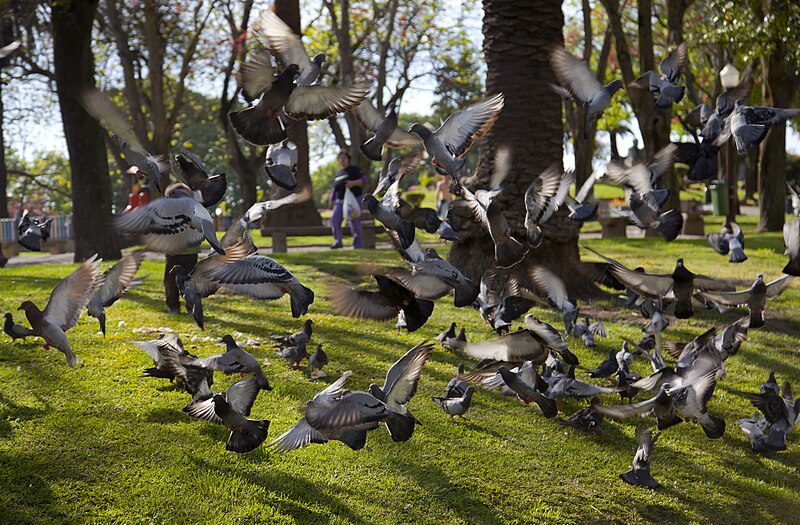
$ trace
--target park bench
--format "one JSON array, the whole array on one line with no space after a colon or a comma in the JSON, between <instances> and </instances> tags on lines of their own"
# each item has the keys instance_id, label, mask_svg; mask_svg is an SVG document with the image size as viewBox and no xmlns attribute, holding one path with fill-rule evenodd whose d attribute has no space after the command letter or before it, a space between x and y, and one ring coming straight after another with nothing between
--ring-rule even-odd
<instances>
[{"instance_id":1,"label":"park bench","mask_svg":"<svg viewBox=\"0 0 800 525\"><path fill-rule=\"evenodd\" d=\"M597 215L601 228L601 232L602 238L623 238L627 236L626 229L629 222L627 218L616 215L611 211L610 201L604 200L600 200L598 203L598 211Z\"/></svg>"},{"instance_id":2,"label":"park bench","mask_svg":"<svg viewBox=\"0 0 800 525\"><path fill-rule=\"evenodd\" d=\"M288 237L328 236L332 234L329 225L320 225L318 226L298 226L276 227L262 227L261 232L263 236L270 236L272 240L272 253L285 253L288 249ZM374 249L376 245L376 224L370 215L362 215L361 223L362 225L362 232L363 248L368 249ZM343 231L344 235L352 235L349 225L343 227Z\"/></svg>"}]
</instances>

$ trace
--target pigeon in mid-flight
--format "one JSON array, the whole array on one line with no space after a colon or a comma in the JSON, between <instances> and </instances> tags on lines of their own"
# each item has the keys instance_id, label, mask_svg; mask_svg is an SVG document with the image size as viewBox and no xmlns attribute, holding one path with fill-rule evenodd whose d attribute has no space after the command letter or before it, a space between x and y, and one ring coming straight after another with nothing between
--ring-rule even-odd
<instances>
[{"instance_id":1,"label":"pigeon in mid-flight","mask_svg":"<svg viewBox=\"0 0 800 525\"><path fill-rule=\"evenodd\" d=\"M126 255L116 264L102 275L103 283L97 289L87 305L87 314L98 319L102 333L106 335L106 320L105 309L115 303L121 296L138 283L133 280L145 255L144 251L136 251Z\"/></svg>"},{"instance_id":2,"label":"pigeon in mid-flight","mask_svg":"<svg viewBox=\"0 0 800 525\"><path fill-rule=\"evenodd\" d=\"M306 86L314 84L319 78L321 71L321 67L325 60L325 55L321 53L311 58L306 51L299 36L276 14L268 9L263 11L254 28L254 36L268 48L275 52L283 64L287 65L292 64L297 64L300 72L296 82L300 86Z\"/></svg>"},{"instance_id":3,"label":"pigeon in mid-flight","mask_svg":"<svg viewBox=\"0 0 800 525\"><path fill-rule=\"evenodd\" d=\"M740 225L731 221L729 225L725 225L719 233L711 233L707 238L708 243L714 250L723 255L730 255L729 262L734 263L740 263L746 261L747 257L744 251L744 237Z\"/></svg>"},{"instance_id":4,"label":"pigeon in mid-flight","mask_svg":"<svg viewBox=\"0 0 800 525\"><path fill-rule=\"evenodd\" d=\"M650 472L652 450L661 433L660 431L655 433L641 424L636 430L636 438L638 447L629 470L620 475L621 479L627 483L633 485L651 489L655 489L661 486L652 476Z\"/></svg>"},{"instance_id":5,"label":"pigeon in mid-flight","mask_svg":"<svg viewBox=\"0 0 800 525\"><path fill-rule=\"evenodd\" d=\"M220 202L224 196L227 188L227 181L225 173L215 174L208 171L200 159L195 155L184 148L181 148L181 153L176 155L175 159L178 169L174 170L180 173L188 186L194 191L200 192L202 198L201 203L206 208L214 206Z\"/></svg>"},{"instance_id":6,"label":"pigeon in mid-flight","mask_svg":"<svg viewBox=\"0 0 800 525\"><path fill-rule=\"evenodd\" d=\"M800 108L792 108L786 109L756 106L745 106L741 100L736 100L730 119L730 130L736 145L737 151L740 155L758 146L765 138L769 130L773 126L782 125L788 120L800 114Z\"/></svg>"},{"instance_id":7,"label":"pigeon in mid-flight","mask_svg":"<svg viewBox=\"0 0 800 525\"><path fill-rule=\"evenodd\" d=\"M647 71L629 85L641 89L647 89L656 101L656 107L662 109L670 108L673 104L681 101L684 94L685 87L675 85L680 81L680 77L687 58L687 44L683 42L660 62L661 76L651 70Z\"/></svg>"},{"instance_id":8,"label":"pigeon in mid-flight","mask_svg":"<svg viewBox=\"0 0 800 525\"><path fill-rule=\"evenodd\" d=\"M533 248L538 248L541 244L543 238L541 226L551 217L564 201L574 180L574 171L563 172L558 162L548 168L532 181L525 193L525 204L526 210L525 225L527 233L528 244Z\"/></svg>"},{"instance_id":9,"label":"pigeon in mid-flight","mask_svg":"<svg viewBox=\"0 0 800 525\"><path fill-rule=\"evenodd\" d=\"M750 312L749 328L758 328L764 326L764 317L763 313L767 298L773 298L778 296L788 287L792 277L788 275L784 275L768 283L764 283L763 274L759 273L750 288L736 292L717 292L707 291L698 293L699 297L721 307L728 308L747 306Z\"/></svg>"},{"instance_id":10,"label":"pigeon in mid-flight","mask_svg":"<svg viewBox=\"0 0 800 525\"><path fill-rule=\"evenodd\" d=\"M551 67L558 81L574 100L585 109L583 136L584 140L588 140L590 123L594 119L599 118L610 104L613 96L624 85L617 78L604 87L591 71L586 63L575 57L561 46L552 46L550 53L550 61Z\"/></svg>"},{"instance_id":11,"label":"pigeon in mid-flight","mask_svg":"<svg viewBox=\"0 0 800 525\"><path fill-rule=\"evenodd\" d=\"M226 350L224 353L200 359L201 366L213 370L220 371L226 374L232 374L236 373L243 374L253 374L254 377L261 389L268 391L272 389L257 359L238 345L231 335L227 334L220 341L226 345Z\"/></svg>"},{"instance_id":12,"label":"pigeon in mid-flight","mask_svg":"<svg viewBox=\"0 0 800 525\"><path fill-rule=\"evenodd\" d=\"M297 187L297 182L295 178L297 172L298 154L297 147L291 140L286 139L276 144L271 144L268 148L266 154L266 159L265 170L270 180L280 187L288 191L292 191Z\"/></svg>"},{"instance_id":13,"label":"pigeon in mid-flight","mask_svg":"<svg viewBox=\"0 0 800 525\"><path fill-rule=\"evenodd\" d=\"M18 225L18 243L27 249L33 251L41 251L41 242L46 242L49 238L52 221L52 218L46 217L31 218L26 208L23 212Z\"/></svg>"},{"instance_id":14,"label":"pigeon in mid-flight","mask_svg":"<svg viewBox=\"0 0 800 525\"><path fill-rule=\"evenodd\" d=\"M421 142L419 137L398 129L398 117L394 103L388 106L383 117L366 98L353 112L362 126L374 135L367 139L360 147L363 154L368 158L376 162L382 160L383 147L396 148L407 148L416 146Z\"/></svg>"}]
</instances>

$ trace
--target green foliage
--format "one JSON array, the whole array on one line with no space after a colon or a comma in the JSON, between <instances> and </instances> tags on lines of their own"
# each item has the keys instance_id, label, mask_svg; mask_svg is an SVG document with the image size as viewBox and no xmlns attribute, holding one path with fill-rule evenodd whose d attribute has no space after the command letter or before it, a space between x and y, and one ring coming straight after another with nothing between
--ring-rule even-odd
<instances>
[{"instance_id":1,"label":"green foliage","mask_svg":"<svg viewBox=\"0 0 800 525\"><path fill-rule=\"evenodd\" d=\"M456 524L589 523L794 523L800 496L797 432L790 434L787 452L755 456L735 421L754 411L741 392L755 392L772 368L780 380L796 381L796 341L800 331L797 284L767 305L767 327L752 331L739 352L727 361L727 375L717 386L708 410L726 420L728 429L721 440L709 441L696 424L683 423L665 431L653 450L652 474L665 488L651 492L627 486L617 476L629 467L635 449L634 432L637 421L602 423L607 440L558 426L535 408L490 391L478 391L466 421L451 421L429 398L441 394L462 358L437 347L423 370L419 390L408 407L422 423L408 443L394 443L383 428L370 433L365 449L355 452L336 442L278 455L263 447L243 458L224 451L227 429L190 419L180 410L190 399L165 381L140 377L153 361L128 341L155 338L140 329L167 327L177 330L189 350L203 357L223 351L218 340L227 332L243 343L251 337L262 344L245 346L262 362L274 390L260 393L250 417L270 419L269 441L300 420L306 401L346 370L354 371L347 387L356 391L382 379L388 367L411 345L433 337L453 320L466 327L470 342L490 339L489 330L473 309L455 309L447 298L440 300L427 325L414 334L396 333L391 324L335 317L327 300L331 283L360 280L351 269L357 264L397 265L394 251L341 251L282 254L278 259L318 294L310 313L315 322L314 337L332 358L324 380L311 383L305 370L290 371L268 345L268 335L296 331L301 322L290 318L287 298L267 303L218 294L205 300L207 329L202 333L186 315L166 315L160 278L164 263L146 260L140 272L150 278L108 309L108 336L100 336L96 320L84 316L68 335L83 365L71 371L60 353L33 342L0 345L0 484L1 521L11 523L311 523L452 523ZM758 270L773 279L785 261L780 233L755 235L755 221L743 222L750 260L733 266L711 251L704 241L586 240L585 244L630 266L644 265L649 272L670 271L677 256L684 256L691 270L750 283ZM583 365L576 373L581 378L625 338L638 339L642 320L619 308L619 301L609 296L580 306L604 321L611 336L589 350L572 338L568 341ZM0 274L0 311L14 311L23 297L43 305L51 289L73 266L9 267ZM674 322L665 338L685 341L709 328L735 321L743 311L700 311L693 320ZM557 327L561 321L552 310L536 308L533 313ZM214 390L222 390L240 378L216 374ZM637 356L633 371L646 375L651 366ZM566 400L568 414L586 403ZM619 396L605 395L603 403L617 403Z\"/></svg>"},{"instance_id":2,"label":"green foliage","mask_svg":"<svg viewBox=\"0 0 800 525\"><path fill-rule=\"evenodd\" d=\"M65 156L56 151L44 151L37 154L33 160L25 160L12 150L6 152L6 163L8 171L8 179L7 194L10 201L16 201L24 207L30 206L39 207L46 213L55 214L67 214L71 212L71 182L69 161Z\"/></svg>"},{"instance_id":3,"label":"green foliage","mask_svg":"<svg viewBox=\"0 0 800 525\"><path fill-rule=\"evenodd\" d=\"M314 191L314 201L321 207L327 208L329 204L329 197L333 183L334 175L340 168L338 160L334 160L320 166L311 173L311 179Z\"/></svg>"}]
</instances>

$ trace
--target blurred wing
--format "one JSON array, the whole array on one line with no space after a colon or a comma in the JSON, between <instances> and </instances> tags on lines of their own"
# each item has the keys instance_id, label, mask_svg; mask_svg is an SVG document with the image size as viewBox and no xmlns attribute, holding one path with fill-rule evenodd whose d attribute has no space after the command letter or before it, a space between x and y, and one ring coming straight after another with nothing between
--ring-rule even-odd
<instances>
[{"instance_id":1,"label":"blurred wing","mask_svg":"<svg viewBox=\"0 0 800 525\"><path fill-rule=\"evenodd\" d=\"M145 251L139 250L126 255L116 264L104 274L103 282L95 293L98 295L103 306L109 306L128 290L131 284L145 255Z\"/></svg>"},{"instance_id":2,"label":"blurred wing","mask_svg":"<svg viewBox=\"0 0 800 525\"><path fill-rule=\"evenodd\" d=\"M572 96L581 102L588 103L603 87L588 67L586 63L578 59L561 46L555 46L551 49L550 56L550 63L553 71L560 84L568 90Z\"/></svg>"},{"instance_id":3,"label":"blurred wing","mask_svg":"<svg viewBox=\"0 0 800 525\"><path fill-rule=\"evenodd\" d=\"M420 343L415 346L389 368L387 373L383 389L385 393L387 403L405 405L412 398L416 391L423 366L432 353L433 344Z\"/></svg>"},{"instance_id":4,"label":"blurred wing","mask_svg":"<svg viewBox=\"0 0 800 525\"><path fill-rule=\"evenodd\" d=\"M412 274L412 271L399 269L393 270L384 270L384 275L394 280L409 290L418 298L428 300L436 300L448 294L452 288L451 286L437 277L432 276L421 273Z\"/></svg>"},{"instance_id":5,"label":"blurred wing","mask_svg":"<svg viewBox=\"0 0 800 525\"><path fill-rule=\"evenodd\" d=\"M283 283L295 280L294 276L280 264L270 258L260 255L252 255L230 263L226 255L220 259L221 266L210 273L209 278L223 284L232 284L239 285L273 283Z\"/></svg>"},{"instance_id":6,"label":"blurred wing","mask_svg":"<svg viewBox=\"0 0 800 525\"><path fill-rule=\"evenodd\" d=\"M97 255L93 255L59 283L52 292L43 313L45 321L59 327L65 332L75 326L83 310L100 284L100 259L97 259Z\"/></svg>"},{"instance_id":7,"label":"blurred wing","mask_svg":"<svg viewBox=\"0 0 800 525\"><path fill-rule=\"evenodd\" d=\"M366 97L358 106L354 108L353 113L361 125L370 132L375 133L379 126L383 122L384 118Z\"/></svg>"},{"instance_id":8,"label":"blurred wing","mask_svg":"<svg viewBox=\"0 0 800 525\"><path fill-rule=\"evenodd\" d=\"M679 81L681 73L687 61L687 47L686 42L683 42L666 57L660 62L660 69L670 82L674 83Z\"/></svg>"},{"instance_id":9,"label":"blurred wing","mask_svg":"<svg viewBox=\"0 0 800 525\"><path fill-rule=\"evenodd\" d=\"M332 308L335 314L355 318L372 319L384 321L392 319L397 316L397 309L387 299L377 292L363 291L347 286L340 286L332 289L330 295L330 300Z\"/></svg>"},{"instance_id":10,"label":"blurred wing","mask_svg":"<svg viewBox=\"0 0 800 525\"><path fill-rule=\"evenodd\" d=\"M609 270L618 280L638 293L649 297L658 298L663 297L672 290L674 282L671 275L652 274L640 273L629 269L617 261L606 257L587 247L588 250L605 260L610 266Z\"/></svg>"},{"instance_id":11,"label":"blurred wing","mask_svg":"<svg viewBox=\"0 0 800 525\"><path fill-rule=\"evenodd\" d=\"M536 266L532 268L530 276L539 292L545 297L559 310L563 310L569 301L568 294L565 284L557 275L547 268L543 266Z\"/></svg>"},{"instance_id":12,"label":"blurred wing","mask_svg":"<svg viewBox=\"0 0 800 525\"><path fill-rule=\"evenodd\" d=\"M100 123L103 128L124 140L131 149L143 155L148 155L145 149L134 132L132 123L126 118L119 108L109 97L94 89L87 89L80 95L80 101L86 111L91 115Z\"/></svg>"},{"instance_id":13,"label":"blurred wing","mask_svg":"<svg viewBox=\"0 0 800 525\"><path fill-rule=\"evenodd\" d=\"M272 11L268 9L263 11L257 25L256 35L261 41L266 40L270 48L277 52L282 62L286 65L295 64L299 66L302 71L311 66L311 62L299 36L276 14Z\"/></svg>"},{"instance_id":14,"label":"blurred wing","mask_svg":"<svg viewBox=\"0 0 800 525\"><path fill-rule=\"evenodd\" d=\"M613 182L620 185L631 187L634 191L643 195L647 193L652 189L651 185L650 172L644 164L638 164L629 168L617 161L613 161L608 164L606 176Z\"/></svg>"},{"instance_id":15,"label":"blurred wing","mask_svg":"<svg viewBox=\"0 0 800 525\"><path fill-rule=\"evenodd\" d=\"M183 411L193 418L199 419L220 425L224 425L224 423L220 417L215 413L213 398L200 401L195 401L184 407Z\"/></svg>"},{"instance_id":16,"label":"blurred wing","mask_svg":"<svg viewBox=\"0 0 800 525\"><path fill-rule=\"evenodd\" d=\"M317 406L313 401L308 403L306 407L306 419L311 426L321 431L330 430L346 429L383 420L391 415L389 408L382 402L373 396L364 392L356 392L344 397L331 408Z\"/></svg>"},{"instance_id":17,"label":"blurred wing","mask_svg":"<svg viewBox=\"0 0 800 525\"><path fill-rule=\"evenodd\" d=\"M789 285L791 283L792 277L788 275L784 275L768 283L767 284L767 297L772 298L779 296Z\"/></svg>"},{"instance_id":18,"label":"blurred wing","mask_svg":"<svg viewBox=\"0 0 800 525\"><path fill-rule=\"evenodd\" d=\"M585 181L576 195L575 200L579 203L583 203L587 197L589 193L593 187L597 179L595 175L593 174Z\"/></svg>"},{"instance_id":19,"label":"blurred wing","mask_svg":"<svg viewBox=\"0 0 800 525\"><path fill-rule=\"evenodd\" d=\"M449 116L435 133L438 138L444 142L449 152L455 157L459 157L466 153L475 141L479 139L489 131L499 116L504 104L504 98L502 93L496 95L458 111Z\"/></svg>"},{"instance_id":20,"label":"blurred wing","mask_svg":"<svg viewBox=\"0 0 800 525\"><path fill-rule=\"evenodd\" d=\"M309 425L305 417L304 417L293 427L270 443L268 446L273 447L276 452L286 452L300 448L312 443L322 444L328 442L328 438L323 434Z\"/></svg>"},{"instance_id":21,"label":"blurred wing","mask_svg":"<svg viewBox=\"0 0 800 525\"><path fill-rule=\"evenodd\" d=\"M510 172L512 164L511 161L511 151L509 147L505 146L499 146L495 153L495 161L490 183L490 188L493 189L500 188Z\"/></svg>"},{"instance_id":22,"label":"blurred wing","mask_svg":"<svg viewBox=\"0 0 800 525\"><path fill-rule=\"evenodd\" d=\"M597 412L615 419L624 419L638 417L643 417L650 414L655 404L656 397L634 404L610 406L605 406L598 403L592 405Z\"/></svg>"},{"instance_id":23,"label":"blurred wing","mask_svg":"<svg viewBox=\"0 0 800 525\"><path fill-rule=\"evenodd\" d=\"M712 292L703 292L697 293L700 297L718 305L732 307L742 306L747 304L751 297L750 289L738 292L720 292L716 293Z\"/></svg>"},{"instance_id":24,"label":"blurred wing","mask_svg":"<svg viewBox=\"0 0 800 525\"><path fill-rule=\"evenodd\" d=\"M227 401L233 409L244 416L249 416L252 407L261 388L258 382L254 377L236 382L227 389L226 394Z\"/></svg>"},{"instance_id":25,"label":"blurred wing","mask_svg":"<svg viewBox=\"0 0 800 525\"><path fill-rule=\"evenodd\" d=\"M298 86L292 92L284 108L287 115L296 120L307 119L311 120L326 119L353 108L363 101L367 94L367 87L361 84L350 86L327 87L318 85L304 86Z\"/></svg>"},{"instance_id":26,"label":"blurred wing","mask_svg":"<svg viewBox=\"0 0 800 525\"><path fill-rule=\"evenodd\" d=\"M273 67L269 53L265 48L257 48L252 53L250 57L241 67L239 76L236 77L240 85L249 96L254 98L259 96L269 90L273 85L275 78L275 71Z\"/></svg>"}]
</instances>

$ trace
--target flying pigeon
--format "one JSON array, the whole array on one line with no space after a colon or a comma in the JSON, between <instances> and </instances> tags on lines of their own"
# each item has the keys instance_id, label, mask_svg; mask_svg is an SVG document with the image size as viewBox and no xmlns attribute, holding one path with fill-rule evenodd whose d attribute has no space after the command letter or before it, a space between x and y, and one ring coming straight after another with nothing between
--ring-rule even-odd
<instances>
[{"instance_id":1,"label":"flying pigeon","mask_svg":"<svg viewBox=\"0 0 800 525\"><path fill-rule=\"evenodd\" d=\"M503 366L499 367L497 371L501 376L503 381L510 389L516 393L518 399L526 404L533 402L537 404L546 418L551 418L557 416L557 409L555 401L544 395L537 387L539 380L534 366L532 362L526 362L515 372Z\"/></svg>"},{"instance_id":2,"label":"flying pigeon","mask_svg":"<svg viewBox=\"0 0 800 525\"><path fill-rule=\"evenodd\" d=\"M786 449L786 432L782 430L770 429L770 424L763 415L755 412L752 418L743 418L738 421L738 425L751 442L752 450L758 453L782 451Z\"/></svg>"},{"instance_id":3,"label":"flying pigeon","mask_svg":"<svg viewBox=\"0 0 800 525\"><path fill-rule=\"evenodd\" d=\"M115 220L115 226L124 233L143 236L143 240L149 249L170 254L177 254L192 246L197 246L205 238L217 253L224 255L225 251L217 238L213 220L207 209L191 196L191 190L182 183L172 185L165 190L164 198L157 199L135 209L117 216Z\"/></svg>"},{"instance_id":4,"label":"flying pigeon","mask_svg":"<svg viewBox=\"0 0 800 525\"><path fill-rule=\"evenodd\" d=\"M738 153L741 155L758 146L764 139L772 126L782 125L788 120L800 114L800 108L792 108L786 109L756 106L745 106L741 100L737 100L730 118L730 131L733 136Z\"/></svg>"},{"instance_id":5,"label":"flying pigeon","mask_svg":"<svg viewBox=\"0 0 800 525\"><path fill-rule=\"evenodd\" d=\"M239 347L231 335L227 334L220 341L226 345L226 353L215 355L200 359L201 366L211 370L220 371L226 374L253 374L260 388L268 391L272 389L257 359L251 354Z\"/></svg>"},{"instance_id":6,"label":"flying pigeon","mask_svg":"<svg viewBox=\"0 0 800 525\"><path fill-rule=\"evenodd\" d=\"M27 249L33 251L41 251L41 242L46 242L49 238L52 221L50 217L32 218L30 217L27 209L24 209L18 225L18 243Z\"/></svg>"},{"instance_id":7,"label":"flying pigeon","mask_svg":"<svg viewBox=\"0 0 800 525\"><path fill-rule=\"evenodd\" d=\"M181 148L181 154L174 156L178 169L174 170L181 174L186 184L194 191L200 192L202 198L201 203L206 208L216 206L223 198L227 188L227 181L225 173L217 174L210 173L198 157L184 148Z\"/></svg>"},{"instance_id":8,"label":"flying pigeon","mask_svg":"<svg viewBox=\"0 0 800 525\"><path fill-rule=\"evenodd\" d=\"M34 331L24 326L15 323L12 314L7 312L5 314L4 331L8 336L12 338L12 342L20 338L24 340L30 336L35 337L36 335Z\"/></svg>"},{"instance_id":9,"label":"flying pigeon","mask_svg":"<svg viewBox=\"0 0 800 525\"><path fill-rule=\"evenodd\" d=\"M713 233L709 235L707 239L709 244L714 250L723 255L730 254L729 262L734 263L740 263L746 261L747 257L744 252L744 239L742 231L739 225L735 222L731 222L722 229L720 233Z\"/></svg>"},{"instance_id":10,"label":"flying pigeon","mask_svg":"<svg viewBox=\"0 0 800 525\"><path fill-rule=\"evenodd\" d=\"M186 351L181 340L177 334L160 334L157 340L141 342L137 341L131 342L152 357L154 366L144 370L143 377L166 378L175 383L178 389L184 390L192 396L194 400L203 400L210 399L213 395L210 388L213 384L213 370L204 367L196 356Z\"/></svg>"},{"instance_id":11,"label":"flying pigeon","mask_svg":"<svg viewBox=\"0 0 800 525\"><path fill-rule=\"evenodd\" d=\"M385 113L382 117L376 108L366 99L352 111L361 125L374 135L359 146L363 154L369 159L377 162L382 160L382 153L384 145L391 148L411 148L421 143L419 137L398 129L398 117L395 105L391 103L386 109Z\"/></svg>"},{"instance_id":12,"label":"flying pigeon","mask_svg":"<svg viewBox=\"0 0 800 525\"><path fill-rule=\"evenodd\" d=\"M250 207L244 215L242 220L244 220L246 224L255 223L261 220L266 213L273 211L283 206L291 204L297 204L309 200L312 196L312 192L310 187L306 187L297 193L292 193L281 198L257 203Z\"/></svg>"},{"instance_id":13,"label":"flying pigeon","mask_svg":"<svg viewBox=\"0 0 800 525\"><path fill-rule=\"evenodd\" d=\"M621 479L628 484L651 489L655 489L661 486L650 474L651 456L654 445L662 432L655 433L641 424L636 430L637 449L629 470L620 475Z\"/></svg>"},{"instance_id":14,"label":"flying pigeon","mask_svg":"<svg viewBox=\"0 0 800 525\"><path fill-rule=\"evenodd\" d=\"M97 259L97 255L93 255L65 278L54 288L43 312L30 300L23 301L18 310L23 310L35 335L44 338L44 348L47 349L51 346L65 354L69 366L73 368L79 361L73 352L65 332L75 326L82 312L97 289L102 283L102 277L100 273L100 265L101 259Z\"/></svg>"},{"instance_id":15,"label":"flying pigeon","mask_svg":"<svg viewBox=\"0 0 800 525\"><path fill-rule=\"evenodd\" d=\"M106 320L105 309L115 303L124 293L137 284L134 278L145 255L143 251L136 251L126 255L116 264L102 275L103 281L92 296L87 305L87 314L98 319L104 337L106 332Z\"/></svg>"},{"instance_id":16,"label":"flying pigeon","mask_svg":"<svg viewBox=\"0 0 800 525\"><path fill-rule=\"evenodd\" d=\"M651 70L647 71L629 85L641 89L647 89L656 101L656 107L662 109L671 108L673 104L681 101L683 97L685 88L675 84L680 81L680 76L687 59L687 50L686 43L682 42L679 46L663 59L660 65L661 75Z\"/></svg>"},{"instance_id":17,"label":"flying pigeon","mask_svg":"<svg viewBox=\"0 0 800 525\"><path fill-rule=\"evenodd\" d=\"M325 54L317 54L311 59L305 49L299 36L276 14L268 9L262 12L260 17L254 28L254 34L266 47L275 52L284 65L295 64L299 67L299 75L297 79L298 86L310 86L316 82L321 72L321 67L325 60Z\"/></svg>"},{"instance_id":18,"label":"flying pigeon","mask_svg":"<svg viewBox=\"0 0 800 525\"><path fill-rule=\"evenodd\" d=\"M298 153L297 146L287 138L280 142L269 146L266 153L266 158L265 171L270 180L280 187L288 191L293 191L297 185L296 177L298 160Z\"/></svg>"},{"instance_id":19,"label":"flying pigeon","mask_svg":"<svg viewBox=\"0 0 800 525\"><path fill-rule=\"evenodd\" d=\"M668 144L656 153L648 163L638 163L630 167L625 166L621 161L611 161L606 168L608 179L641 195L649 193L655 189L656 182L671 168L677 148L676 144ZM665 203L659 197L659 209Z\"/></svg>"},{"instance_id":20,"label":"flying pigeon","mask_svg":"<svg viewBox=\"0 0 800 525\"><path fill-rule=\"evenodd\" d=\"M399 195L395 192L399 190L398 181L396 181L385 194L380 201L371 194L367 194L363 197L363 201L368 211L386 230L396 232L403 250L408 248L415 239L415 229L414 224L401 218L397 212L399 205ZM396 191L391 191L393 187Z\"/></svg>"},{"instance_id":21,"label":"flying pigeon","mask_svg":"<svg viewBox=\"0 0 800 525\"><path fill-rule=\"evenodd\" d=\"M592 405L599 402L598 398L593 397L590 406L580 409L567 418L558 418L557 422L563 426L567 426L578 429L585 432L592 432L602 437L602 433L600 427L604 419L603 414L596 411Z\"/></svg>"},{"instance_id":22,"label":"flying pigeon","mask_svg":"<svg viewBox=\"0 0 800 525\"><path fill-rule=\"evenodd\" d=\"M547 221L563 203L574 180L574 172L570 171L565 173L560 169L560 163L556 163L548 168L532 181L525 193L525 205L526 209L525 226L527 233L528 244L533 248L538 248L543 240L541 225Z\"/></svg>"},{"instance_id":23,"label":"flying pigeon","mask_svg":"<svg viewBox=\"0 0 800 525\"><path fill-rule=\"evenodd\" d=\"M532 361L536 364L541 364L546 360L550 352L539 340L531 330L520 330L506 334L494 339L477 343L468 343L464 350L465 354L476 359L489 359L514 363L521 363L525 361Z\"/></svg>"},{"instance_id":24,"label":"flying pigeon","mask_svg":"<svg viewBox=\"0 0 800 525\"><path fill-rule=\"evenodd\" d=\"M784 275L768 283L764 284L763 274L759 273L756 279L749 289L736 292L717 292L707 291L698 293L698 296L719 306L726 307L734 307L747 306L750 312L749 328L758 328L764 326L764 319L763 312L767 298L773 298L779 296L790 284L792 277L788 275Z\"/></svg>"},{"instance_id":25,"label":"flying pigeon","mask_svg":"<svg viewBox=\"0 0 800 525\"><path fill-rule=\"evenodd\" d=\"M473 144L490 130L499 116L503 106L504 100L503 93L483 100L450 115L438 129L432 130L421 124L416 123L411 126L409 133L415 134L421 138L426 151L431 158L432 164L442 173L446 173L460 186L459 179L463 174L465 167L466 161L463 157Z\"/></svg>"},{"instance_id":26,"label":"flying pigeon","mask_svg":"<svg viewBox=\"0 0 800 525\"><path fill-rule=\"evenodd\" d=\"M378 195L397 180L402 178L419 166L420 162L428 156L424 151L414 151L393 158L386 166L381 168L379 179L373 194Z\"/></svg>"},{"instance_id":27,"label":"flying pigeon","mask_svg":"<svg viewBox=\"0 0 800 525\"><path fill-rule=\"evenodd\" d=\"M599 82L586 63L578 59L561 46L556 45L551 48L550 55L550 61L551 67L558 81L569 93L573 99L585 109L583 140L588 140L590 123L594 119L599 118L610 104L612 97L622 86L622 82L616 79L604 86Z\"/></svg>"}]
</instances>

